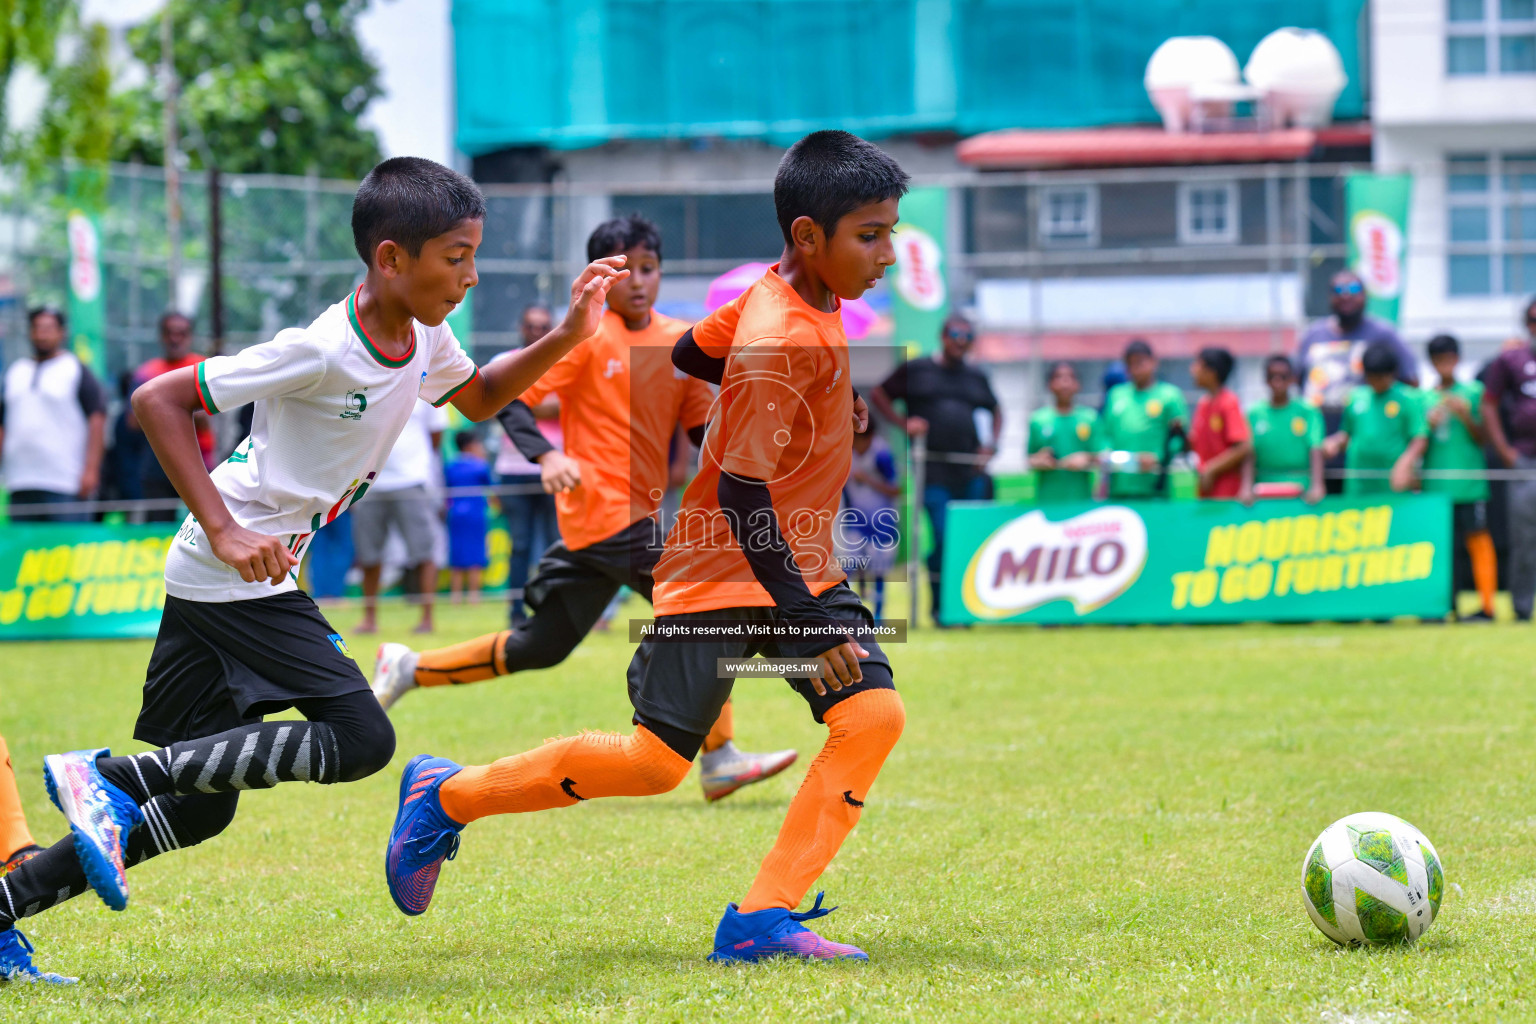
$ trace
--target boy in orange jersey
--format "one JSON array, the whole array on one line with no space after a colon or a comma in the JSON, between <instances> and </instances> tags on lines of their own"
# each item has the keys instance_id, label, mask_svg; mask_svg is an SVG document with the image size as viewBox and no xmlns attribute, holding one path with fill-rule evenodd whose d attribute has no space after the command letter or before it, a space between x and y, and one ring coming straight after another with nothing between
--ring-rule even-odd
<instances>
[{"instance_id":1,"label":"boy in orange jersey","mask_svg":"<svg viewBox=\"0 0 1536 1024\"><path fill-rule=\"evenodd\" d=\"M673 360L697 376L721 378L720 406L707 431L701 470L690 484L655 575L656 629L631 660L628 679L636 729L628 735L583 733L484 766L464 768L444 758L420 755L405 767L398 816L387 847L386 874L392 897L407 915L425 911L444 860L455 854L464 824L491 814L543 810L601 796L650 795L669 791L683 779L733 686L728 664L760 653L814 664L787 679L830 733L787 813L779 835L742 903L728 905L715 936L714 960L757 960L775 956L868 959L857 947L827 941L801 924L830 911L793 912L856 822L875 778L906 720L886 656L863 634L873 619L848 586L833 554L832 530L850 463L855 402L838 300L861 296L895 260L891 234L908 177L884 152L844 131L811 133L788 150L775 176L775 205L786 246L780 263L738 299L682 336ZM711 631L711 638L671 642L661 636L682 629Z\"/></svg>"},{"instance_id":2,"label":"boy in orange jersey","mask_svg":"<svg viewBox=\"0 0 1536 1024\"><path fill-rule=\"evenodd\" d=\"M674 370L670 352L689 325L653 311L661 280L662 239L655 225L637 215L603 222L589 237L588 252L626 256L631 275L608 293L608 308L596 335L564 358L498 417L525 458L539 464L546 490L555 494L561 539L544 552L524 597L533 614L519 626L447 647L418 652L401 643L385 643L379 647L373 683L375 695L386 709L410 689L480 681L562 663L597 623L622 584L650 600L663 542L657 512L668 478L668 448L679 424L700 445L713 400L708 385ZM726 705L702 746L701 781L706 799L713 801L784 771L797 758L794 749L754 755L734 748L731 708ZM537 428L531 409L552 396L559 397L565 452L555 449Z\"/></svg>"}]
</instances>

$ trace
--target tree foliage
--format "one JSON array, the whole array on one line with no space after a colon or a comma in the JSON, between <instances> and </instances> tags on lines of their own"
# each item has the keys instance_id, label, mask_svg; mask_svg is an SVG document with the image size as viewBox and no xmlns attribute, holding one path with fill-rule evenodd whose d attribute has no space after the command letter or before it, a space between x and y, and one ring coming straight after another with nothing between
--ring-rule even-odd
<instances>
[{"instance_id":1,"label":"tree foliage","mask_svg":"<svg viewBox=\"0 0 1536 1024\"><path fill-rule=\"evenodd\" d=\"M26 64L46 73L51 66L59 33L73 23L77 12L75 0L0 0L0 98L4 97L11 77L17 67ZM0 137L4 136L7 126L5 104L0 101Z\"/></svg>"},{"instance_id":2,"label":"tree foliage","mask_svg":"<svg viewBox=\"0 0 1536 1024\"><path fill-rule=\"evenodd\" d=\"M377 137L357 120L370 101L381 94L377 69L358 44L354 25L367 0L171 0L161 13L126 33L130 51L146 70L143 83L105 95L99 89L107 51L94 51L90 29L72 61L51 75L51 95L35 142L41 158L82 157L105 142L109 159L163 165L164 88L158 77L161 48L161 17L171 17L173 29L172 59L180 86L178 105L181 150L194 170L214 163L226 172L302 174L312 170L325 177L360 178L381 158Z\"/></svg>"},{"instance_id":3,"label":"tree foliage","mask_svg":"<svg viewBox=\"0 0 1536 1024\"><path fill-rule=\"evenodd\" d=\"M113 144L113 121L110 108L112 75L109 59L110 38L107 29L99 24L91 24L81 30L72 56L55 67L50 77L48 95L27 153L35 169L68 158L91 164L103 164L110 158Z\"/></svg>"}]
</instances>

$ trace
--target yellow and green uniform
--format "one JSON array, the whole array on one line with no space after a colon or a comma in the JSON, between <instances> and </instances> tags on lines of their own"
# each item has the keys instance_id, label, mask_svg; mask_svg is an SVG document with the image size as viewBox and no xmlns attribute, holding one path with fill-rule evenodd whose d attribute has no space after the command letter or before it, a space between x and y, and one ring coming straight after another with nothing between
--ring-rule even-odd
<instances>
[{"instance_id":1,"label":"yellow and green uniform","mask_svg":"<svg viewBox=\"0 0 1536 1024\"><path fill-rule=\"evenodd\" d=\"M1099 452L1103 447L1099 434L1097 413L1088 407L1076 406L1066 413L1061 413L1054 405L1037 410L1030 418L1027 451L1030 456L1048 447L1058 461L1080 452ZM1036 499L1040 502L1086 501L1092 498L1092 471L1042 470L1037 472Z\"/></svg>"},{"instance_id":2,"label":"yellow and green uniform","mask_svg":"<svg viewBox=\"0 0 1536 1024\"><path fill-rule=\"evenodd\" d=\"M1188 421L1188 405L1179 389L1168 383L1159 381L1140 391L1129 381L1114 386L1109 391L1100 425L1104 447L1111 450L1163 455L1171 426L1175 421ZM1157 474L1136 472L1115 472L1110 475L1110 496L1119 498L1152 496L1155 490Z\"/></svg>"},{"instance_id":3,"label":"yellow and green uniform","mask_svg":"<svg viewBox=\"0 0 1536 1024\"><path fill-rule=\"evenodd\" d=\"M1252 430L1255 466L1254 479L1256 483L1294 483L1306 488L1311 482L1311 452L1323 444L1324 434L1323 418L1319 409L1293 397L1283 406L1277 408L1267 401L1255 404L1248 409L1247 414Z\"/></svg>"},{"instance_id":4,"label":"yellow and green uniform","mask_svg":"<svg viewBox=\"0 0 1536 1024\"><path fill-rule=\"evenodd\" d=\"M1476 442L1460 418L1448 410L1445 419L1436 427L1430 428L1428 449L1423 464L1425 470L1485 471L1487 465L1482 446ZM1445 493L1457 504L1485 501L1489 498L1488 481L1481 476L1473 477L1435 479L1426 475L1422 489L1428 493ZM1450 389L1437 388L1423 394L1425 414L1451 395L1462 398L1470 408L1470 415L1475 423L1482 424L1481 404L1484 388L1481 382L1456 382Z\"/></svg>"},{"instance_id":5,"label":"yellow and green uniform","mask_svg":"<svg viewBox=\"0 0 1536 1024\"><path fill-rule=\"evenodd\" d=\"M1346 458L1346 469L1389 471L1414 439L1426 436L1428 432L1422 400L1416 392L1400 382L1396 382L1384 392L1378 395L1369 385L1356 388L1343 412L1341 427L1349 436ZM1345 493L1352 495L1375 494L1391 492L1388 476L1366 478L1348 477L1345 482Z\"/></svg>"}]
</instances>

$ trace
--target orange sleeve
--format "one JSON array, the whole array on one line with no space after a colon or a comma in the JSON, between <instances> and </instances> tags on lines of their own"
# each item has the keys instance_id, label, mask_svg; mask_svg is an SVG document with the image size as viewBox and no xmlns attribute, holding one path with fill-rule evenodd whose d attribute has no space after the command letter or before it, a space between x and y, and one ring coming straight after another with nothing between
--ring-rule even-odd
<instances>
[{"instance_id":1,"label":"orange sleeve","mask_svg":"<svg viewBox=\"0 0 1536 1024\"><path fill-rule=\"evenodd\" d=\"M717 309L692 327L694 341L705 354L716 357L724 357L729 351L735 336L741 313L740 306L742 295Z\"/></svg>"},{"instance_id":2,"label":"orange sleeve","mask_svg":"<svg viewBox=\"0 0 1536 1024\"><path fill-rule=\"evenodd\" d=\"M683 384L683 391L678 420L685 431L706 423L714 401L714 396L708 384L696 378L689 377Z\"/></svg>"},{"instance_id":3,"label":"orange sleeve","mask_svg":"<svg viewBox=\"0 0 1536 1024\"><path fill-rule=\"evenodd\" d=\"M564 356L539 379L519 396L520 400L531 407L539 404L552 394L559 395L570 387L579 377L585 366L591 351L591 339L587 339Z\"/></svg>"},{"instance_id":4,"label":"orange sleeve","mask_svg":"<svg viewBox=\"0 0 1536 1024\"><path fill-rule=\"evenodd\" d=\"M730 402L723 410L721 469L734 475L763 481L775 480L780 456L791 443L796 414L804 401L795 397L805 389L796 383L816 380L811 356L782 339L770 339L744 347L738 346L731 354L721 389L730 393Z\"/></svg>"}]
</instances>

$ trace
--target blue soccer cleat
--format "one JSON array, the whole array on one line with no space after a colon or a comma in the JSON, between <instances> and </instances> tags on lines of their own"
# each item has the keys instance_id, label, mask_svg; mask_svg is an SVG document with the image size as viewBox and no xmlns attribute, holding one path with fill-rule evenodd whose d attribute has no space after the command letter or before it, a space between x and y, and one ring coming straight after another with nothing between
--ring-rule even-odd
<instances>
[{"instance_id":1,"label":"blue soccer cleat","mask_svg":"<svg viewBox=\"0 0 1536 1024\"><path fill-rule=\"evenodd\" d=\"M818 893L814 906L808 912L796 912L778 908L770 908L747 914L741 913L735 903L728 905L715 934L715 949L707 959L716 962L753 962L780 956L812 960L837 959L868 961L868 954L854 946L830 941L803 926L801 922L827 916L837 907L822 909L823 893Z\"/></svg>"},{"instance_id":2,"label":"blue soccer cleat","mask_svg":"<svg viewBox=\"0 0 1536 1024\"><path fill-rule=\"evenodd\" d=\"M0 983L12 982L69 985L77 983L78 979L38 970L31 961L32 945L23 933L13 927L0 932Z\"/></svg>"},{"instance_id":3,"label":"blue soccer cleat","mask_svg":"<svg viewBox=\"0 0 1536 1024\"><path fill-rule=\"evenodd\" d=\"M417 754L406 766L401 778L399 807L386 852L386 877L391 897L402 912L410 916L421 915L429 906L443 861L455 859L459 847L462 824L451 819L443 810L439 800L440 784L461 770L461 766L445 758Z\"/></svg>"},{"instance_id":4,"label":"blue soccer cleat","mask_svg":"<svg viewBox=\"0 0 1536 1024\"><path fill-rule=\"evenodd\" d=\"M67 819L75 838L75 851L89 883L109 908L120 912L125 909L129 896L125 867L125 852L129 833L143 821L143 815L134 799L102 776L97 767L97 758L111 755L107 747L46 756L44 766L45 781L49 797Z\"/></svg>"}]
</instances>

